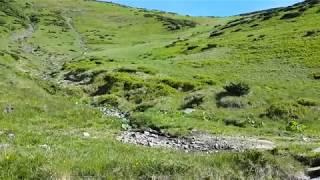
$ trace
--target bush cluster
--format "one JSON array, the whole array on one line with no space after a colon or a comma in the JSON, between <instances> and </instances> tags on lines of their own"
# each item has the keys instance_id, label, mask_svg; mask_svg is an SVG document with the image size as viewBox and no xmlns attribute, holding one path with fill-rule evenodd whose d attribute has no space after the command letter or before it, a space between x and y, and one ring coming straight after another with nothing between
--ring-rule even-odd
<instances>
[{"instance_id":1,"label":"bush cluster","mask_svg":"<svg viewBox=\"0 0 320 180\"><path fill-rule=\"evenodd\" d=\"M0 26L2 26L6 24L7 23L5 19L1 18L0 19Z\"/></svg>"},{"instance_id":2,"label":"bush cluster","mask_svg":"<svg viewBox=\"0 0 320 180\"><path fill-rule=\"evenodd\" d=\"M318 103L314 100L305 98L302 98L298 99L297 103L303 106L316 106Z\"/></svg>"},{"instance_id":3,"label":"bush cluster","mask_svg":"<svg viewBox=\"0 0 320 180\"><path fill-rule=\"evenodd\" d=\"M267 118L268 117L272 119L299 119L303 114L303 110L298 104L292 103L275 103L277 104L272 104L266 111Z\"/></svg>"},{"instance_id":4,"label":"bush cluster","mask_svg":"<svg viewBox=\"0 0 320 180\"><path fill-rule=\"evenodd\" d=\"M144 14L144 17L149 18L155 18L159 21L163 23L163 25L167 27L167 29L171 31L178 30L185 28L191 28L196 26L198 24L195 22L190 20L180 19L174 19L169 17L163 16L156 14Z\"/></svg>"},{"instance_id":5,"label":"bush cluster","mask_svg":"<svg viewBox=\"0 0 320 180\"><path fill-rule=\"evenodd\" d=\"M279 19L290 19L298 17L302 15L302 13L300 12L292 12L285 14Z\"/></svg>"},{"instance_id":6,"label":"bush cluster","mask_svg":"<svg viewBox=\"0 0 320 180\"><path fill-rule=\"evenodd\" d=\"M295 132L299 132L299 133L303 132L306 127L305 126L301 124L296 121L291 121L287 124L286 129L288 131Z\"/></svg>"},{"instance_id":7,"label":"bush cluster","mask_svg":"<svg viewBox=\"0 0 320 180\"><path fill-rule=\"evenodd\" d=\"M203 103L204 99L204 95L200 94L194 94L190 96L189 96L184 99L184 102L182 106L180 107L183 109L190 108L194 108L199 106Z\"/></svg>"},{"instance_id":8,"label":"bush cluster","mask_svg":"<svg viewBox=\"0 0 320 180\"><path fill-rule=\"evenodd\" d=\"M250 88L248 84L244 83L240 82L242 83L231 83L228 85L224 86L225 91L229 94L227 95L236 96L241 96L249 94L250 90Z\"/></svg>"},{"instance_id":9,"label":"bush cluster","mask_svg":"<svg viewBox=\"0 0 320 180\"><path fill-rule=\"evenodd\" d=\"M194 90L196 87L196 85L190 82L186 81L179 81L172 79L164 79L162 80L161 81L161 82L171 87L180 91L186 92Z\"/></svg>"}]
</instances>

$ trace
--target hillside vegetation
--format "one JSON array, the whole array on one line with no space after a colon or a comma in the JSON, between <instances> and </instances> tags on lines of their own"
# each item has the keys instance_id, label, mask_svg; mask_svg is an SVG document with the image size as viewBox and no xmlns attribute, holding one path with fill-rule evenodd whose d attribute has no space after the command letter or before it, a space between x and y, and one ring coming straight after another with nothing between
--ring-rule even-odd
<instances>
[{"instance_id":1,"label":"hillside vegetation","mask_svg":"<svg viewBox=\"0 0 320 180\"><path fill-rule=\"evenodd\" d=\"M82 0L0 0L0 175L0 179L82 179L88 177L103 179L109 178L120 179L182 178L229 179L286 179L294 176L320 156L311 150L319 146L320 123L320 2L316 0L307 0L289 7L272 9L229 17L192 17L163 12L132 8L116 4ZM153 148L122 143L116 140L117 134L129 129L150 129L176 137L185 136L195 131L225 136L255 137L276 142L277 148L271 151L221 152L210 154L198 152L187 153L170 149ZM110 108L125 114L129 122L123 122L116 117L102 114L100 108Z\"/></svg>"}]
</instances>

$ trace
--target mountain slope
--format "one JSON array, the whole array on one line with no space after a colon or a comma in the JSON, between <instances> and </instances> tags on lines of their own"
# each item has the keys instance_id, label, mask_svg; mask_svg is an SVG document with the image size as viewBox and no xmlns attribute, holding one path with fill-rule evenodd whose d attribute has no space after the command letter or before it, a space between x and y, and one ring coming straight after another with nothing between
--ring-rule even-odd
<instances>
[{"instance_id":1,"label":"mountain slope","mask_svg":"<svg viewBox=\"0 0 320 180\"><path fill-rule=\"evenodd\" d=\"M304 158L312 162L318 155L309 151L319 145L320 57L320 8L319 1L309 0L292 6L224 18L190 17L155 11L131 8L115 4L80 0L0 0L0 94L0 107L4 110L0 115L0 179L49 179L82 178L86 176L118 178L122 179L135 178L149 179L153 176L167 176L174 179L179 177L212 178L288 178L303 170L300 160ZM209 155L201 153L188 153L167 149L157 149L126 144L117 141L115 137L128 128L157 131L172 137L188 135L194 131L233 137L247 136L271 140L276 143L277 149L270 152L221 152ZM127 121L123 122L109 113L102 115L101 107L125 113ZM311 141L301 143L301 137ZM237 85L224 87L232 82Z\"/></svg>"}]
</instances>

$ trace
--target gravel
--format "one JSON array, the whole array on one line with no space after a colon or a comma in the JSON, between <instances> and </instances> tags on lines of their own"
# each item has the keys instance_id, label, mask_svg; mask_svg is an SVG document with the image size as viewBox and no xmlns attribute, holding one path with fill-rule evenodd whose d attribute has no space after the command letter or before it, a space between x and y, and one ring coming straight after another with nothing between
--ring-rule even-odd
<instances>
[{"instance_id":1,"label":"gravel","mask_svg":"<svg viewBox=\"0 0 320 180\"><path fill-rule=\"evenodd\" d=\"M187 152L209 152L228 151L241 151L253 149L270 150L275 148L274 143L266 140L260 140L251 138L237 137L231 137L215 136L203 133L197 132L192 133L192 135L184 137L171 137L153 130L149 129L150 130L137 130L125 131L120 134L117 138L120 142L152 147L158 147L167 148L186 151Z\"/></svg>"},{"instance_id":2,"label":"gravel","mask_svg":"<svg viewBox=\"0 0 320 180\"><path fill-rule=\"evenodd\" d=\"M168 149L182 150L186 152L206 152L208 153L222 151L242 151L246 150L255 149L270 150L275 148L274 143L270 141L251 138L239 137L235 137L215 136L204 133L193 131L190 136L180 137L174 137L167 134L163 133L150 129L143 130L141 129L133 130L129 125L130 120L127 114L122 112L117 109L106 107L99 107L100 110L104 115L119 118L122 123L122 127L125 131L122 132L116 139L124 143L134 144L144 146L151 147L170 148ZM190 114L190 111L186 112Z\"/></svg>"}]
</instances>

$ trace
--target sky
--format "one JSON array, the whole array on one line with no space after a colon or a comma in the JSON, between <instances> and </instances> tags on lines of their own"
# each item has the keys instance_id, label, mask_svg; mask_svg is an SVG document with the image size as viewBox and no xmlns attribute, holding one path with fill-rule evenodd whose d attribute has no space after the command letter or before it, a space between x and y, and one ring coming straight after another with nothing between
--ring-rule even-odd
<instances>
[{"instance_id":1,"label":"sky","mask_svg":"<svg viewBox=\"0 0 320 180\"><path fill-rule=\"evenodd\" d=\"M202 16L228 16L260 10L278 7L291 5L295 3L302 1L300 0L99 0L102 1L109 1L135 7L145 8L150 9L155 9L165 11L178 13L183 15Z\"/></svg>"}]
</instances>

